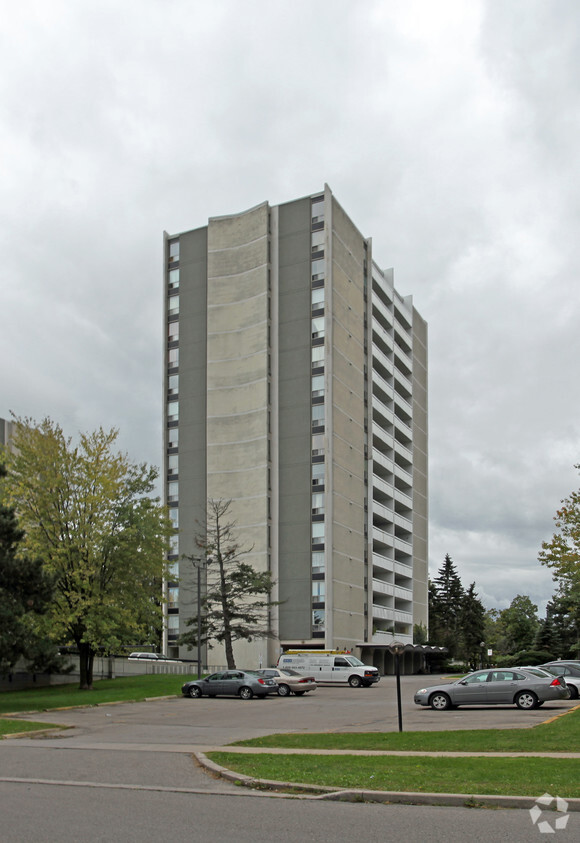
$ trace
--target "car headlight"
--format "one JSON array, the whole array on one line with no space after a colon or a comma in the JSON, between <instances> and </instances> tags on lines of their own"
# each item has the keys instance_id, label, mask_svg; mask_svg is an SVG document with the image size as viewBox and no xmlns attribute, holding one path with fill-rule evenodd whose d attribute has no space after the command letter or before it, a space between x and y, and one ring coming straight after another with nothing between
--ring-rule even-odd
<instances>
[{"instance_id":1,"label":"car headlight","mask_svg":"<svg viewBox=\"0 0 580 843\"><path fill-rule=\"evenodd\" d=\"M427 689L421 689L416 692L418 694L423 694L427 692Z\"/></svg>"}]
</instances>

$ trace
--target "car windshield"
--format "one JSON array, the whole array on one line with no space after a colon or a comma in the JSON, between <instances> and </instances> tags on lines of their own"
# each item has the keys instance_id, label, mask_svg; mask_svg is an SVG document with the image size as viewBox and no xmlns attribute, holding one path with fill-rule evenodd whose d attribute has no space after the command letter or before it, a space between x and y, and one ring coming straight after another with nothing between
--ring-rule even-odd
<instances>
[{"instance_id":1,"label":"car windshield","mask_svg":"<svg viewBox=\"0 0 580 843\"><path fill-rule=\"evenodd\" d=\"M280 671L281 674L288 676L295 676L297 677L302 675L300 673L296 671L291 669L286 668Z\"/></svg>"},{"instance_id":2,"label":"car windshield","mask_svg":"<svg viewBox=\"0 0 580 843\"><path fill-rule=\"evenodd\" d=\"M356 657L352 656L348 655L350 656L346 656L346 660L353 666L364 666L364 663Z\"/></svg>"}]
</instances>

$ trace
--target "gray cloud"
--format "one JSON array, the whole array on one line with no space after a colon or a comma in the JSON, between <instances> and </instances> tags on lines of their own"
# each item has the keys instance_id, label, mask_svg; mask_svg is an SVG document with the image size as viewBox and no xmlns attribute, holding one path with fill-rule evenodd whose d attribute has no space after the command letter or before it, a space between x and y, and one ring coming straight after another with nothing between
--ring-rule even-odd
<instances>
[{"instance_id":1,"label":"gray cloud","mask_svg":"<svg viewBox=\"0 0 580 843\"><path fill-rule=\"evenodd\" d=\"M579 198L578 128L580 8L571 0L550 4L536 0L463 2L355 3L348 0L191 4L185 0L84 3L25 1L4 9L0 42L0 240L2 251L0 326L0 414L51 415L70 432L118 425L121 444L136 459L159 464L161 457L161 231L175 232L204 224L208 216L242 210L266 199L276 204L320 189L326 181L365 235L373 237L374 256L382 266L395 266L396 283L430 323L431 571L435 571L449 551L466 585L474 580L487 605L506 606L517 593L528 593L542 608L554 589L549 574L536 560L541 541L549 538L557 502L578 485L580 387L573 367L580 354L577 289Z\"/></svg>"}]
</instances>

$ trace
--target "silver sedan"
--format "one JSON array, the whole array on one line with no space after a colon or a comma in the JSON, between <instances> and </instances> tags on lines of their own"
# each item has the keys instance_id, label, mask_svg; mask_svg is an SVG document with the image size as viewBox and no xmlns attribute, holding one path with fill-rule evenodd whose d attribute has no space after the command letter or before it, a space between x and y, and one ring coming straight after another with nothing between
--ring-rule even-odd
<instances>
[{"instance_id":1,"label":"silver sedan","mask_svg":"<svg viewBox=\"0 0 580 843\"><path fill-rule=\"evenodd\" d=\"M521 669L489 669L474 672L454 682L423 688L417 691L414 696L414 701L417 705L430 706L435 710L443 710L462 705L507 705L514 704L521 709L533 709L550 700L564 700L570 698L570 693L565 684L556 677L540 677Z\"/></svg>"},{"instance_id":2,"label":"silver sedan","mask_svg":"<svg viewBox=\"0 0 580 843\"><path fill-rule=\"evenodd\" d=\"M316 690L317 686L315 679L311 676L305 676L291 669L267 668L269 669L261 669L256 671L259 675L274 679L278 686L278 696L288 696L291 692L297 696L301 696L310 691Z\"/></svg>"},{"instance_id":3,"label":"silver sedan","mask_svg":"<svg viewBox=\"0 0 580 843\"><path fill-rule=\"evenodd\" d=\"M253 671L229 670L212 674L202 679L194 680L185 683L181 690L183 695L193 698L198 698L204 696L214 697L219 695L230 696L237 696L245 700L250 699L254 696L262 698L269 694L278 692L277 683L272 679L259 676Z\"/></svg>"}]
</instances>

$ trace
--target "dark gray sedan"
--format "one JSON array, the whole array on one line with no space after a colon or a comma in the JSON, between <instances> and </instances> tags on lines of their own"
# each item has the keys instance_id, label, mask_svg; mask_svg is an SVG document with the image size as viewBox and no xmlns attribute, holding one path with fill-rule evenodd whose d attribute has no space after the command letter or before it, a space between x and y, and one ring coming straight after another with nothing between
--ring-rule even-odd
<instances>
[{"instance_id":1,"label":"dark gray sedan","mask_svg":"<svg viewBox=\"0 0 580 843\"><path fill-rule=\"evenodd\" d=\"M278 690L277 683L272 679L259 676L254 671L228 670L226 671L212 674L204 678L187 682L183 685L181 690L183 695L193 698L204 696L214 697L220 695L237 696L245 700L250 699L254 696L263 698L270 694L277 694Z\"/></svg>"},{"instance_id":2,"label":"dark gray sedan","mask_svg":"<svg viewBox=\"0 0 580 843\"><path fill-rule=\"evenodd\" d=\"M557 677L541 677L521 669L489 669L474 672L454 682L423 688L417 691L414 696L414 701L417 705L430 706L435 710L443 710L463 705L507 705L514 704L521 709L535 709L550 700L569 700L570 693L565 684Z\"/></svg>"}]
</instances>

